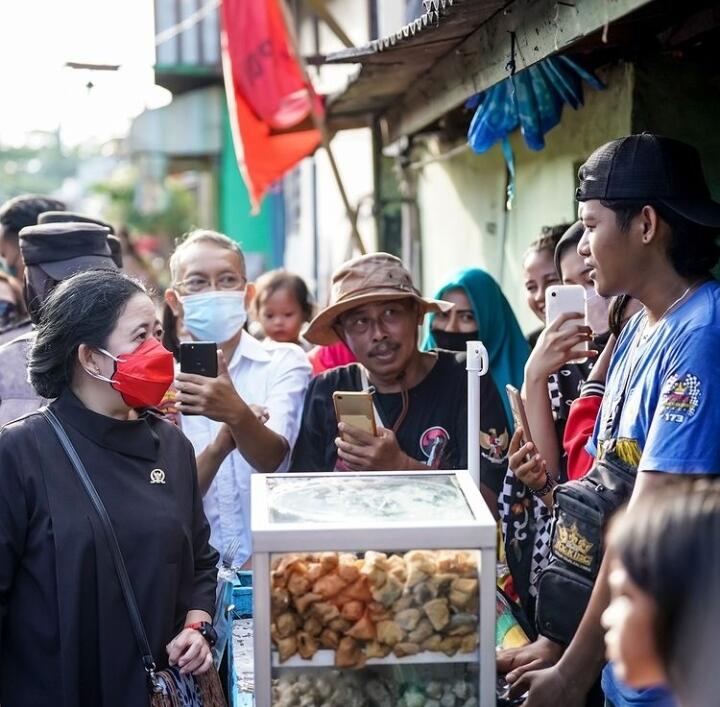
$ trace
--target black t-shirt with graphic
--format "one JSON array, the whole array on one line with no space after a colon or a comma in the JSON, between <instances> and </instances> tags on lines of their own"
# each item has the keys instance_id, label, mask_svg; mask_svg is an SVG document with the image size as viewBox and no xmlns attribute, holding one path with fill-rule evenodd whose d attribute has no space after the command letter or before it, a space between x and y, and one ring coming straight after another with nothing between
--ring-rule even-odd
<instances>
[{"instance_id":1,"label":"black t-shirt with graphic","mask_svg":"<svg viewBox=\"0 0 720 707\"><path fill-rule=\"evenodd\" d=\"M467 373L464 353L438 351L438 360L424 379L408 391L409 405L407 416L396 434L401 449L416 460L426 463L437 438L443 437L447 439L439 466L444 469L467 469ZM356 363L324 372L311 382L306 395L300 431L294 450L290 471L333 471L337 461L337 449L334 441L338 434L332 396L335 391L362 391L360 368ZM504 409L495 384L489 374L481 378L481 480L499 494L506 467L506 456L509 439ZM400 393L376 393L373 400L384 427L391 428L402 410L402 397Z\"/></svg>"}]
</instances>

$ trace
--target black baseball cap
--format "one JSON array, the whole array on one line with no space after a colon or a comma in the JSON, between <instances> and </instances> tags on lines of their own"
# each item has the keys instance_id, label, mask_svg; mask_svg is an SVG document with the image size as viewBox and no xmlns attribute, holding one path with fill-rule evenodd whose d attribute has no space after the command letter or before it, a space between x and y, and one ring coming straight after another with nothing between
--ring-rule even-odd
<instances>
[{"instance_id":1,"label":"black baseball cap","mask_svg":"<svg viewBox=\"0 0 720 707\"><path fill-rule=\"evenodd\" d=\"M108 229L111 235L116 232L111 224L99 219L75 212L67 211L47 211L38 215L37 224L70 222L81 223L90 223L102 226Z\"/></svg>"},{"instance_id":2,"label":"black baseball cap","mask_svg":"<svg viewBox=\"0 0 720 707\"><path fill-rule=\"evenodd\" d=\"M78 272L91 269L117 269L108 242L109 229L94 223L76 222L57 222L24 227L19 234L19 244L23 259L27 266L35 265L41 267L53 280L60 281L66 279Z\"/></svg>"},{"instance_id":3,"label":"black baseball cap","mask_svg":"<svg viewBox=\"0 0 720 707\"><path fill-rule=\"evenodd\" d=\"M712 200L703 171L698 151L693 147L681 141L648 133L642 133L614 140L597 149L579 169L580 185L576 192L576 199L581 202L590 200L625 201L643 201L659 203L690 221L709 228L720 228L720 204Z\"/></svg>"},{"instance_id":4,"label":"black baseball cap","mask_svg":"<svg viewBox=\"0 0 720 707\"><path fill-rule=\"evenodd\" d=\"M109 234L107 238L108 245L110 249L112 260L119 269L123 269L122 243L115 235Z\"/></svg>"}]
</instances>

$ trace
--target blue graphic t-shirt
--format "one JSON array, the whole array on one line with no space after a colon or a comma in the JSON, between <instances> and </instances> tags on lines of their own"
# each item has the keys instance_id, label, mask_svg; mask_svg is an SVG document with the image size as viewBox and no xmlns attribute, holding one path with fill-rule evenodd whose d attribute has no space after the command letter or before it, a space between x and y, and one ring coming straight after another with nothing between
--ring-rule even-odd
<instances>
[{"instance_id":1,"label":"blue graphic t-shirt","mask_svg":"<svg viewBox=\"0 0 720 707\"><path fill-rule=\"evenodd\" d=\"M627 382L627 390L616 435L620 442L616 451L638 465L638 470L685 474L720 474L720 377L717 373L717 361L720 354L720 283L712 281L701 286L653 328L647 327L645 312L639 313L628 323L618 342L609 369L605 396L593 437L586 447L594 456L604 437L608 419L614 410ZM616 707L672 707L674 701L666 690L659 688L637 691L619 683L609 664L604 671L602 683L606 695Z\"/></svg>"}]
</instances>

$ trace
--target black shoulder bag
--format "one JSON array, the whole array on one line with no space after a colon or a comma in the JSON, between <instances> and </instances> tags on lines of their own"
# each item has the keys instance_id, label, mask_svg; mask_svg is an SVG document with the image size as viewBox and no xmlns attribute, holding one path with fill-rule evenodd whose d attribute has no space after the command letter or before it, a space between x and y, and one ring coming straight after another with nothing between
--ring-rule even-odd
<instances>
[{"instance_id":1,"label":"black shoulder bag","mask_svg":"<svg viewBox=\"0 0 720 707\"><path fill-rule=\"evenodd\" d=\"M101 499L71 441L53 411L44 406L39 411L51 426L70 461L102 524L111 554L143 665L147 675L151 707L227 707L219 678L214 666L200 676L184 675L174 668L156 672L156 667L138 606L111 520Z\"/></svg>"},{"instance_id":2,"label":"black shoulder bag","mask_svg":"<svg viewBox=\"0 0 720 707\"><path fill-rule=\"evenodd\" d=\"M568 645L573 638L589 602L604 552L603 542L605 528L612 514L630 498L635 484L637 468L621 459L616 450L616 438L629 381L635 366L628 371L620 397L606 425L602 457L597 459L585 477L559 485L555 490L550 561L539 577L537 588L536 624L538 633L560 644Z\"/></svg>"}]
</instances>

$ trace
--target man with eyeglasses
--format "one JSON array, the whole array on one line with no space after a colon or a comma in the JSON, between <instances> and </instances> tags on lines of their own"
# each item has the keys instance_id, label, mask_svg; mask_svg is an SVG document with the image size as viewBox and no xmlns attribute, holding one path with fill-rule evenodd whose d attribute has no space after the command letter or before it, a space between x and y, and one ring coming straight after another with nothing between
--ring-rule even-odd
<instances>
[{"instance_id":1,"label":"man with eyeglasses","mask_svg":"<svg viewBox=\"0 0 720 707\"><path fill-rule=\"evenodd\" d=\"M218 376L213 378L183 373L177 375L175 386L181 428L193 445L199 460L199 483L204 495L204 508L211 527L211 544L222 554L230 551L238 565L251 555L250 518L250 475L254 472L286 471L292 448L298 433L302 405L311 370L306 357L300 348L291 344L261 343L242 330L255 289L247 280L244 256L238 244L223 234L207 230L197 230L190 233L175 251L170 260L172 287L166 293L166 302L177 320L180 330L193 340L215 342L218 347ZM258 407L267 410L266 419L256 415Z\"/></svg>"},{"instance_id":2,"label":"man with eyeglasses","mask_svg":"<svg viewBox=\"0 0 720 707\"><path fill-rule=\"evenodd\" d=\"M332 471L426 470L430 468L467 468L467 377L464 353L441 351L422 352L418 349L419 330L426 312L445 312L455 306L448 302L423 298L414 287L409 273L398 258L384 252L358 257L342 265L333 275L331 304L312 321L305 334L307 340L320 345L329 345L342 340L351 350L359 362L323 373L311 382L306 396L301 427L291 466L291 471ZM481 477L487 496L495 507L505 469L505 449L507 445L507 423L502 403L490 374L482 377L481 439L486 441L481 468ZM333 392L338 391L359 391L374 387L373 403L379 423L377 437L345 423L338 425L333 406Z\"/></svg>"}]
</instances>

